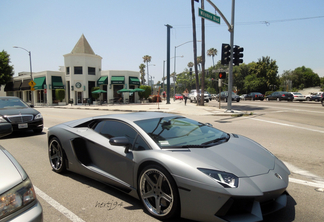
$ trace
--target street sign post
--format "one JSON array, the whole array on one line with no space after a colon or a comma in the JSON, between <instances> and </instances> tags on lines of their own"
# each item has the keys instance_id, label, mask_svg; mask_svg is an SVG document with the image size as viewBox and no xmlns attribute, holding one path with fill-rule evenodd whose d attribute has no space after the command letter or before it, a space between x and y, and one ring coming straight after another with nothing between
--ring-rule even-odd
<instances>
[{"instance_id":1,"label":"street sign post","mask_svg":"<svg viewBox=\"0 0 324 222\"><path fill-rule=\"evenodd\" d=\"M199 9L199 16L205 19L207 19L214 22L218 24L220 24L220 17L216 15L204 10L200 8Z\"/></svg>"}]
</instances>

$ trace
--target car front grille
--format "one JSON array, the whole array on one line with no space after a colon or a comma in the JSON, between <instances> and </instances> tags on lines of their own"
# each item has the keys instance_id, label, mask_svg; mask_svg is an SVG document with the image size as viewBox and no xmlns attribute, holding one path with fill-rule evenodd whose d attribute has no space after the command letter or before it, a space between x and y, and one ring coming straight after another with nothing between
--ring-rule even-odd
<instances>
[{"instance_id":1,"label":"car front grille","mask_svg":"<svg viewBox=\"0 0 324 222\"><path fill-rule=\"evenodd\" d=\"M11 115L9 116L5 116L8 120L9 122L14 123L25 123L29 122L33 120L33 115Z\"/></svg>"}]
</instances>

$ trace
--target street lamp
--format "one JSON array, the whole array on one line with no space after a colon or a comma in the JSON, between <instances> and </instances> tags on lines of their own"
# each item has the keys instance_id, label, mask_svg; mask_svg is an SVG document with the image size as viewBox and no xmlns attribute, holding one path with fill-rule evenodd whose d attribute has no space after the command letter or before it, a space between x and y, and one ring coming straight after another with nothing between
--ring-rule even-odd
<instances>
[{"instance_id":1,"label":"street lamp","mask_svg":"<svg viewBox=\"0 0 324 222\"><path fill-rule=\"evenodd\" d=\"M174 55L174 72L176 76L176 56L177 58L176 53L176 48L177 48L183 45L194 41L191 41L193 40L189 41L188 41L181 44L177 46L175 46ZM175 93L175 80L174 82L174 95ZM201 42L201 40L197 40L197 42Z\"/></svg>"},{"instance_id":2,"label":"street lamp","mask_svg":"<svg viewBox=\"0 0 324 222\"><path fill-rule=\"evenodd\" d=\"M12 47L15 48L19 48L25 50L27 53L28 51L30 63L30 73L31 81L33 80L32 73L32 68L31 55L31 51L29 51L26 49L21 47L15 46ZM33 91L31 91L31 105L34 106L34 104Z\"/></svg>"}]
</instances>

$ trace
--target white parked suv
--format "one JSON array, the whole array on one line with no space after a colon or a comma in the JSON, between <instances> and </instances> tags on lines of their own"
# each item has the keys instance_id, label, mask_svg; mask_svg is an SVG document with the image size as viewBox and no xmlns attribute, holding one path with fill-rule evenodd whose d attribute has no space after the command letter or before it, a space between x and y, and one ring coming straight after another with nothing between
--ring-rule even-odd
<instances>
[{"instance_id":1,"label":"white parked suv","mask_svg":"<svg viewBox=\"0 0 324 222\"><path fill-rule=\"evenodd\" d=\"M189 96L188 95L190 102L197 102L198 98L197 100L197 91L198 90L194 89L192 91L191 89ZM206 91L204 91L204 101L208 103L211 99L210 94ZM201 94L201 90L199 93L199 97Z\"/></svg>"}]
</instances>

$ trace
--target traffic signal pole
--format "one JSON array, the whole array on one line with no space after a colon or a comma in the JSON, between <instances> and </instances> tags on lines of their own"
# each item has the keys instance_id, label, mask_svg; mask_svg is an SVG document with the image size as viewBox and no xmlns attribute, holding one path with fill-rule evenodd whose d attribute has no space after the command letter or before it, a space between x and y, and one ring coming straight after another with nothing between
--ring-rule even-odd
<instances>
[{"instance_id":1,"label":"traffic signal pole","mask_svg":"<svg viewBox=\"0 0 324 222\"><path fill-rule=\"evenodd\" d=\"M230 24L222 13L216 6L216 5L211 2L211 0L207 0L207 2L211 4L214 8L220 15L223 19L227 25L229 29L227 30L230 32L230 36L231 58L229 64L228 86L228 97L227 108L226 112L233 112L232 109L232 97L233 71L233 54L234 36L234 23L235 5L235 0L232 0L232 5L231 20L231 24Z\"/></svg>"}]
</instances>

